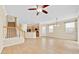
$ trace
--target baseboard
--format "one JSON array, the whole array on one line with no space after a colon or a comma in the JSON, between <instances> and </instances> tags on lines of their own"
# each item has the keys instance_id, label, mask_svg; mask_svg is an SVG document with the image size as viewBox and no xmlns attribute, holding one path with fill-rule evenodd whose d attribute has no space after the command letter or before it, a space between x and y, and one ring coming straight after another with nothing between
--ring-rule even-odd
<instances>
[{"instance_id":1,"label":"baseboard","mask_svg":"<svg viewBox=\"0 0 79 59\"><path fill-rule=\"evenodd\" d=\"M61 39L64 40L62 39L66 40L75 41L77 40L71 39L73 40L63 38L59 38L55 37L45 36L49 38Z\"/></svg>"}]
</instances>

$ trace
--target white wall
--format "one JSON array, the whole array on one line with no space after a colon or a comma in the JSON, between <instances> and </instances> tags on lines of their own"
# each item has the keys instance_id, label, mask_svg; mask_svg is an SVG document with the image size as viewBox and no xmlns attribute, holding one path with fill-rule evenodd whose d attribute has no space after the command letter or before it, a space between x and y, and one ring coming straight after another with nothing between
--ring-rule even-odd
<instances>
[{"instance_id":1,"label":"white wall","mask_svg":"<svg viewBox=\"0 0 79 59\"><path fill-rule=\"evenodd\" d=\"M77 19L77 40L79 43L79 16Z\"/></svg>"},{"instance_id":2,"label":"white wall","mask_svg":"<svg viewBox=\"0 0 79 59\"><path fill-rule=\"evenodd\" d=\"M27 32L27 24L22 24L22 30L26 32Z\"/></svg>"},{"instance_id":3,"label":"white wall","mask_svg":"<svg viewBox=\"0 0 79 59\"><path fill-rule=\"evenodd\" d=\"M44 24L42 25L41 23L40 30L40 35L43 36L53 37L63 39L73 40L77 40L77 30L76 32L77 28L75 28L75 32L71 32L71 33L66 32L65 27L65 23L63 22L75 21L77 19L73 18L75 19L71 19L66 21L60 21L58 22L59 26L57 27L54 26L54 29L52 33L49 33L49 25L51 25L55 23ZM46 28L46 30L42 32L42 27L45 26ZM78 24L76 22L75 22L75 24ZM76 26L76 25L75 25L75 26Z\"/></svg>"},{"instance_id":4,"label":"white wall","mask_svg":"<svg viewBox=\"0 0 79 59\"><path fill-rule=\"evenodd\" d=\"M0 53L3 48L3 24L4 26L6 21L5 18L5 13L4 6L0 5Z\"/></svg>"},{"instance_id":5,"label":"white wall","mask_svg":"<svg viewBox=\"0 0 79 59\"><path fill-rule=\"evenodd\" d=\"M46 33L47 29L45 24L40 24L39 27L40 36L46 36L46 35L47 31ZM44 30L42 29L45 28Z\"/></svg>"},{"instance_id":6,"label":"white wall","mask_svg":"<svg viewBox=\"0 0 79 59\"><path fill-rule=\"evenodd\" d=\"M66 23L62 22L57 23L60 25L57 27L54 26L54 29L52 33L48 33L48 37L53 37L63 39L73 40L77 40L76 35L76 29L75 27L75 32L70 32L72 33L66 32L65 25L65 24ZM74 23L76 24L76 22ZM75 26L76 26L77 25L75 25Z\"/></svg>"},{"instance_id":7,"label":"white wall","mask_svg":"<svg viewBox=\"0 0 79 59\"><path fill-rule=\"evenodd\" d=\"M40 36L47 36L47 35L49 32L49 28L48 24L40 24L39 27L40 31L38 32L40 32ZM45 27L45 30L42 30L43 27Z\"/></svg>"}]
</instances>

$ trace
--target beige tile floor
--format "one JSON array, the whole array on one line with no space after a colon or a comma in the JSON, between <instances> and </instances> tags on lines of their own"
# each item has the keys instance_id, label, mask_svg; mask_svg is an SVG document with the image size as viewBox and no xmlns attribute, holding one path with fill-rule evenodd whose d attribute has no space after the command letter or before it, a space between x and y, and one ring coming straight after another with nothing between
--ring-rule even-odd
<instances>
[{"instance_id":1,"label":"beige tile floor","mask_svg":"<svg viewBox=\"0 0 79 59\"><path fill-rule=\"evenodd\" d=\"M45 37L41 37L43 38L29 39L25 39L25 42L21 44L16 45L8 47L5 47L2 52L2 54L64 54L62 53L66 54L68 53L69 54L78 54L79 52L79 43L76 42L78 41L73 41L61 39L51 38Z\"/></svg>"}]
</instances>

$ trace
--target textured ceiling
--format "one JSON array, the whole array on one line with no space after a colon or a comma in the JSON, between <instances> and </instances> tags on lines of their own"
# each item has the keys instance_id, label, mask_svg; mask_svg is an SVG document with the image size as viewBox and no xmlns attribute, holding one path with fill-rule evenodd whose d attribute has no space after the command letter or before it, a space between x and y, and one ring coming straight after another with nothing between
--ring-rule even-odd
<instances>
[{"instance_id":1,"label":"textured ceiling","mask_svg":"<svg viewBox=\"0 0 79 59\"><path fill-rule=\"evenodd\" d=\"M5 8L8 15L18 16L20 21L20 23L40 23L51 22L55 21L56 17L60 20L63 18L67 18L79 15L78 13L79 7L78 5L53 5L46 8L45 8L48 12L48 14L47 15L43 13L40 13L37 17L36 15L36 11L30 11L26 9L36 7L35 5L5 5Z\"/></svg>"}]
</instances>

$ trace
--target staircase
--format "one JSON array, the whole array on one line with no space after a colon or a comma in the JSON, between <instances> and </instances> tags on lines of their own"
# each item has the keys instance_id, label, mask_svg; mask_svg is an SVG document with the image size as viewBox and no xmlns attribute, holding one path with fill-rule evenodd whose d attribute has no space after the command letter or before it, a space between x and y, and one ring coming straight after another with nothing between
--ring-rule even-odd
<instances>
[{"instance_id":1,"label":"staircase","mask_svg":"<svg viewBox=\"0 0 79 59\"><path fill-rule=\"evenodd\" d=\"M14 27L10 27L8 28L7 29L7 38L12 38L17 36L16 28Z\"/></svg>"},{"instance_id":2,"label":"staircase","mask_svg":"<svg viewBox=\"0 0 79 59\"><path fill-rule=\"evenodd\" d=\"M16 22L17 18L17 17L9 15L5 16L7 17L7 26L6 27L7 31L6 38L13 38L17 36L17 32L16 28L17 20Z\"/></svg>"},{"instance_id":3,"label":"staircase","mask_svg":"<svg viewBox=\"0 0 79 59\"><path fill-rule=\"evenodd\" d=\"M6 25L5 25L1 27L0 25L1 30L0 28L0 39L1 37L0 46L0 54L5 46L6 47L14 45L23 43L24 41L23 31L20 30L18 26L17 28L17 24L15 23L17 23L15 18L14 16L14 20L13 22L11 18L7 18L7 20ZM9 20L8 21L8 19L9 19ZM3 31L3 32L2 33L2 31Z\"/></svg>"}]
</instances>

